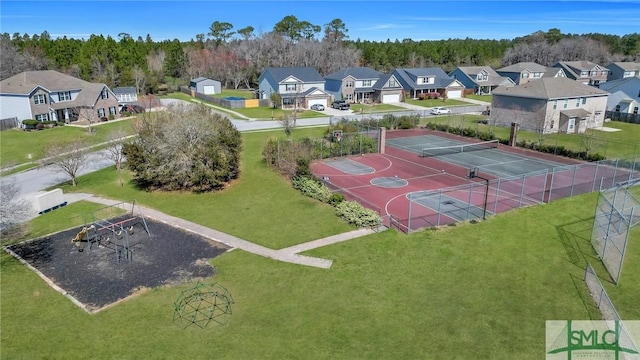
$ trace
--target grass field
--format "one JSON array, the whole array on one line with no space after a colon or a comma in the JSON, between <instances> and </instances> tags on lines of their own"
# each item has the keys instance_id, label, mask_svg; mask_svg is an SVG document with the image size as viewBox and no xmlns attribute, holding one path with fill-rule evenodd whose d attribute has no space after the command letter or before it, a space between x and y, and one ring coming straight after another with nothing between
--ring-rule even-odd
<instances>
[{"instance_id":1,"label":"grass field","mask_svg":"<svg viewBox=\"0 0 640 360\"><path fill-rule=\"evenodd\" d=\"M420 100L416 99L406 98L405 102L409 104L420 106L427 108L436 107L448 107L462 105L470 105L470 103L466 102L460 100L448 99L444 101L441 99L428 99Z\"/></svg>"},{"instance_id":2,"label":"grass field","mask_svg":"<svg viewBox=\"0 0 640 360\"><path fill-rule=\"evenodd\" d=\"M45 148L52 143L81 139L86 146L94 145L108 140L111 133L115 131L119 131L126 135L134 134L131 126L131 122L127 120L121 121L103 123L93 127L95 133L89 134L86 128L67 126L57 127L40 131L23 131L18 129L14 129L0 132L0 166L3 167L16 165L43 158ZM31 161L28 157L29 153L32 157Z\"/></svg>"},{"instance_id":3,"label":"grass field","mask_svg":"<svg viewBox=\"0 0 640 360\"><path fill-rule=\"evenodd\" d=\"M0 344L2 359L31 359L35 358L94 359L186 358L203 359L418 359L538 359L544 356L545 320L599 318L582 280L585 263L592 262L601 278L607 274L596 259L588 241L597 195L590 194L496 215L478 224L464 224L406 235L391 230L308 252L307 255L333 259L333 268L326 270L283 263L235 250L211 261L219 274L210 279L228 288L234 299L233 314L229 323L222 327L181 329L172 322L173 302L188 285L144 290L140 295L94 315L88 315L7 254L0 255ZM80 190L128 201L136 198L140 203L276 249L352 229L338 220L330 207L302 197L285 181L265 167L259 155L268 136L280 136L283 131L262 133L245 133L241 179L219 194L147 193L127 185L120 190L113 168L80 179ZM624 319L640 319L637 296L640 292L640 233L637 228L632 235L620 285L604 282ZM69 218L100 206L81 202L72 204L33 220L31 231L32 237L69 227ZM296 129L293 136L316 135L324 129ZM569 256L567 249L576 249L577 258Z\"/></svg>"},{"instance_id":4,"label":"grass field","mask_svg":"<svg viewBox=\"0 0 640 360\"><path fill-rule=\"evenodd\" d=\"M393 105L387 104L377 104L373 105L363 104L352 104L350 107L353 112L358 114L362 113L366 114L378 112L404 111L405 109L401 107Z\"/></svg>"}]
</instances>

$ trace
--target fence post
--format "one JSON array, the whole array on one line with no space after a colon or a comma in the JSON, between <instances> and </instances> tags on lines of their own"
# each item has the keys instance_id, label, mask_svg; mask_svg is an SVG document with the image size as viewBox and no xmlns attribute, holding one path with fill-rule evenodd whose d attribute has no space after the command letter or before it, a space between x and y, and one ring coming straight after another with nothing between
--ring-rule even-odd
<instances>
[{"instance_id":1,"label":"fence post","mask_svg":"<svg viewBox=\"0 0 640 360\"><path fill-rule=\"evenodd\" d=\"M545 171L544 176L544 180L541 195L541 203L544 203L544 197L547 184L549 170L548 167Z\"/></svg>"},{"instance_id":2,"label":"fence post","mask_svg":"<svg viewBox=\"0 0 640 360\"><path fill-rule=\"evenodd\" d=\"M436 226L440 226L441 218L441 213L442 195L442 189L439 190L439 194L438 209L437 222Z\"/></svg>"},{"instance_id":3,"label":"fence post","mask_svg":"<svg viewBox=\"0 0 640 360\"><path fill-rule=\"evenodd\" d=\"M592 190L591 190L592 192L595 191L595 186L598 172L598 168L600 161L597 161L593 179Z\"/></svg>"},{"instance_id":4,"label":"fence post","mask_svg":"<svg viewBox=\"0 0 640 360\"><path fill-rule=\"evenodd\" d=\"M578 165L574 165L574 172L572 178L571 186L570 197L574 196L573 195L574 188L575 184L575 179L577 171Z\"/></svg>"},{"instance_id":5,"label":"fence post","mask_svg":"<svg viewBox=\"0 0 640 360\"><path fill-rule=\"evenodd\" d=\"M522 207L522 203L524 195L525 189L526 179L526 175L525 173L522 177L521 192L519 202L519 207Z\"/></svg>"},{"instance_id":6,"label":"fence post","mask_svg":"<svg viewBox=\"0 0 640 360\"><path fill-rule=\"evenodd\" d=\"M497 209L499 198L499 194L501 182L501 178L498 178L498 181L496 185L496 194L494 202L494 209L493 213L495 214L497 213Z\"/></svg>"},{"instance_id":7,"label":"fence post","mask_svg":"<svg viewBox=\"0 0 640 360\"><path fill-rule=\"evenodd\" d=\"M556 170L555 166L552 170L552 172L549 187L549 194L548 203L550 203L552 199L552 194L554 179L555 174Z\"/></svg>"},{"instance_id":8,"label":"fence post","mask_svg":"<svg viewBox=\"0 0 640 360\"><path fill-rule=\"evenodd\" d=\"M470 219L471 209L472 203L471 205L472 200L473 188L475 183L473 182L471 182L469 187L468 204L467 211L466 220L469 220Z\"/></svg>"},{"instance_id":9,"label":"fence post","mask_svg":"<svg viewBox=\"0 0 640 360\"><path fill-rule=\"evenodd\" d=\"M615 181L617 174L618 167L619 161L619 159L616 159L616 164L614 169L614 173L613 175L611 187L614 187L615 185Z\"/></svg>"},{"instance_id":10,"label":"fence post","mask_svg":"<svg viewBox=\"0 0 640 360\"><path fill-rule=\"evenodd\" d=\"M412 198L413 192L410 192L408 197L409 201L408 210L408 216L407 229L408 227L407 233L410 231L411 227L412 202ZM398 222L399 224L399 220L398 218Z\"/></svg>"}]
</instances>

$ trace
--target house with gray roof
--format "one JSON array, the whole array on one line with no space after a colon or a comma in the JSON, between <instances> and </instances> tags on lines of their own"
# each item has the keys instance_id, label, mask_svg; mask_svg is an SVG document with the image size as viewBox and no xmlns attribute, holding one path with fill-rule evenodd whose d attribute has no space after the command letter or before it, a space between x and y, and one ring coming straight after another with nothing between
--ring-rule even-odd
<instances>
[{"instance_id":1,"label":"house with gray roof","mask_svg":"<svg viewBox=\"0 0 640 360\"><path fill-rule=\"evenodd\" d=\"M547 67L534 62L520 62L515 64L509 65L496 70L496 73L502 76L507 77L514 81L515 84L523 84L530 81L539 79L543 77L547 73L548 69Z\"/></svg>"},{"instance_id":2,"label":"house with gray roof","mask_svg":"<svg viewBox=\"0 0 640 360\"><path fill-rule=\"evenodd\" d=\"M609 69L608 81L614 80L631 77L640 76L640 63L634 62L613 62L607 66L608 71Z\"/></svg>"},{"instance_id":3,"label":"house with gray roof","mask_svg":"<svg viewBox=\"0 0 640 360\"><path fill-rule=\"evenodd\" d=\"M285 109L300 108L309 108L315 104L320 104L327 107L331 95L325 91L325 80L314 67L268 67L263 72L258 79L259 89L258 88L259 97L263 99L270 99L273 93L279 94L282 100L280 106Z\"/></svg>"},{"instance_id":4,"label":"house with gray roof","mask_svg":"<svg viewBox=\"0 0 640 360\"><path fill-rule=\"evenodd\" d=\"M20 73L4 80L0 81L0 118L9 118L16 117L20 120L31 119L42 121L62 121L67 122L80 120L93 122L111 115L115 116L119 114L118 101L114 93L105 84L93 83L51 70L29 71Z\"/></svg>"},{"instance_id":5,"label":"house with gray roof","mask_svg":"<svg viewBox=\"0 0 640 360\"><path fill-rule=\"evenodd\" d=\"M325 76L325 88L326 92L332 95L333 99L341 99L351 103L396 103L400 101L403 88L395 79L391 79L390 75L381 73L368 67L349 67Z\"/></svg>"},{"instance_id":6,"label":"house with gray roof","mask_svg":"<svg viewBox=\"0 0 640 360\"><path fill-rule=\"evenodd\" d=\"M461 98L463 94L464 85L448 75L441 68L435 67L429 68L399 68L394 70L392 74L400 82L404 89L406 96L413 98L419 98L425 95L437 93L438 97L457 98Z\"/></svg>"},{"instance_id":7,"label":"house with gray roof","mask_svg":"<svg viewBox=\"0 0 640 360\"><path fill-rule=\"evenodd\" d=\"M508 87L513 86L516 84L511 78L498 74L495 70L488 66L467 66L463 67L458 67L448 74L450 76L459 81L464 87L466 93L471 93L479 95L486 95L491 94L493 90L500 86Z\"/></svg>"},{"instance_id":8,"label":"house with gray roof","mask_svg":"<svg viewBox=\"0 0 640 360\"><path fill-rule=\"evenodd\" d=\"M116 87L112 90L120 104L134 103L138 101L137 92L135 87Z\"/></svg>"},{"instance_id":9,"label":"house with gray roof","mask_svg":"<svg viewBox=\"0 0 640 360\"><path fill-rule=\"evenodd\" d=\"M609 81L600 85L599 89L610 93L607 104L607 111L623 114L632 114L636 116L640 116L640 76L635 76L633 77L628 77L615 80ZM615 116L620 114L613 114Z\"/></svg>"},{"instance_id":10,"label":"house with gray roof","mask_svg":"<svg viewBox=\"0 0 640 360\"><path fill-rule=\"evenodd\" d=\"M489 122L491 125L510 126L514 121L523 129L539 131L546 133L582 133L588 128L595 128L602 127L609 93L591 86L563 77L549 77L510 87L501 87L493 90L492 105Z\"/></svg>"},{"instance_id":11,"label":"house with gray roof","mask_svg":"<svg viewBox=\"0 0 640 360\"><path fill-rule=\"evenodd\" d=\"M596 86L607 81L609 70L605 67L589 61L560 61L553 65L554 68L561 68L565 73L566 77L587 85Z\"/></svg>"}]
</instances>

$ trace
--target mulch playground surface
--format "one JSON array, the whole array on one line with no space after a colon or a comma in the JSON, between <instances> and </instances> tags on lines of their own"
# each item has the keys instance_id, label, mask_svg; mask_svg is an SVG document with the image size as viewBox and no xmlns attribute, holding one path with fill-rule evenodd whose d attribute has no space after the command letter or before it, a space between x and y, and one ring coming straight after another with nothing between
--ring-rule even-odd
<instances>
[{"instance_id":1,"label":"mulch playground surface","mask_svg":"<svg viewBox=\"0 0 640 360\"><path fill-rule=\"evenodd\" d=\"M83 227L79 227L8 247L15 253L65 291L83 304L90 311L94 311L131 295L141 289L183 283L196 279L209 277L214 274L214 269L207 261L223 253L229 248L224 245L198 235L146 218L146 222L151 235L147 234L141 222L134 223L133 232L129 237L129 247L131 251L131 262L121 252L118 260L115 244L122 245L123 240L113 240L113 232L104 229L102 233L110 236L111 242L102 241L103 246L83 244L85 249L81 252L71 240ZM125 218L108 220L113 223Z\"/></svg>"}]
</instances>

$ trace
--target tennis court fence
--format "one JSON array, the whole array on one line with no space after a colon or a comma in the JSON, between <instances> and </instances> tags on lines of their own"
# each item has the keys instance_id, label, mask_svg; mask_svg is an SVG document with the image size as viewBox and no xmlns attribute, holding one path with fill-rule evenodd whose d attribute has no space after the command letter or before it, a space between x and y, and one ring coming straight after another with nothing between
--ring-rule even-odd
<instances>
[{"instance_id":1,"label":"tennis court fence","mask_svg":"<svg viewBox=\"0 0 640 360\"><path fill-rule=\"evenodd\" d=\"M632 160L606 160L598 162L557 167L550 170L540 171L512 177L473 182L460 186L417 192L409 194L407 217L397 219L398 228L408 233L417 230L454 224L458 222L479 220L491 215L522 207L550 202L557 199L613 188L620 183L640 179L640 159Z\"/></svg>"},{"instance_id":2,"label":"tennis court fence","mask_svg":"<svg viewBox=\"0 0 640 360\"><path fill-rule=\"evenodd\" d=\"M588 263L585 272L584 279L590 294L601 314L604 320L620 320L621 318L611 299L603 286L591 264Z\"/></svg>"}]
</instances>

